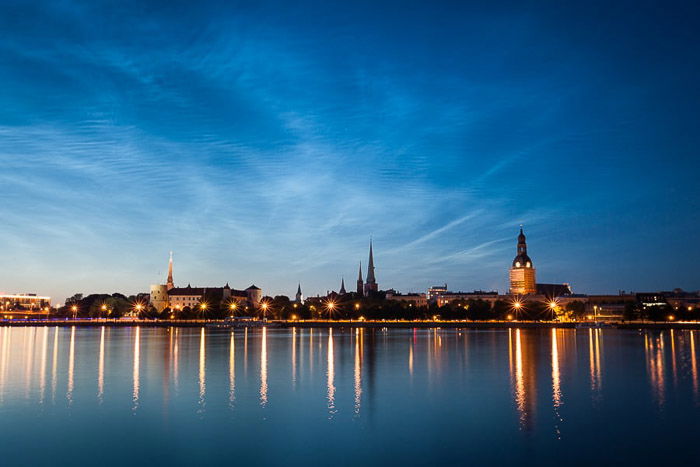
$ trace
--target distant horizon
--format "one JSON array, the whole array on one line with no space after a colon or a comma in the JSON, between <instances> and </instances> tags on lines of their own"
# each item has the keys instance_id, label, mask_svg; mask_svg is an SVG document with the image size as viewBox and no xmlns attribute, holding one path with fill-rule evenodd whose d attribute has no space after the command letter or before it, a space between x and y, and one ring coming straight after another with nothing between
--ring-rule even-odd
<instances>
[{"instance_id":1,"label":"distant horizon","mask_svg":"<svg viewBox=\"0 0 700 467\"><path fill-rule=\"evenodd\" d=\"M3 77L0 100L0 290L10 293L32 292L62 300L78 292L140 293L165 279L169 251L175 251L175 281L179 284L259 286L269 295L293 295L299 282L309 297L339 288L342 276L351 290L360 260L366 265L369 237L374 239L377 278L380 288L414 293L445 282L454 290L508 290L508 268L514 256L519 224L525 226L539 283L569 283L576 293L615 293L619 290L698 290L700 211L700 132L698 126L700 59L699 5L623 2L601 5L558 4L541 9L522 3L422 2L197 2L39 2L0 4L0 73Z\"/></svg>"}]
</instances>

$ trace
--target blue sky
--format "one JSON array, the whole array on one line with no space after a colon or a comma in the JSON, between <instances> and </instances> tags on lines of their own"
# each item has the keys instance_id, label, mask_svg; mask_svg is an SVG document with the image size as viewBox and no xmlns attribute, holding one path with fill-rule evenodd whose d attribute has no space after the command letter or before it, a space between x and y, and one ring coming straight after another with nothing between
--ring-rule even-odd
<instances>
[{"instance_id":1,"label":"blue sky","mask_svg":"<svg viewBox=\"0 0 700 467\"><path fill-rule=\"evenodd\" d=\"M366 262L369 236L374 238L379 287L418 292L444 281L454 290L505 289L519 224L524 223L539 282L570 282L577 292L698 288L699 166L698 10L689 2L504 3L487 6L466 2L162 2L36 2L3 2L0 8L0 239L0 291L49 294L60 299L77 292L139 292L164 279L169 251L174 250L176 284L260 286L268 293L293 295L299 280L307 296L338 288L342 276L353 285L359 260Z\"/></svg>"}]
</instances>

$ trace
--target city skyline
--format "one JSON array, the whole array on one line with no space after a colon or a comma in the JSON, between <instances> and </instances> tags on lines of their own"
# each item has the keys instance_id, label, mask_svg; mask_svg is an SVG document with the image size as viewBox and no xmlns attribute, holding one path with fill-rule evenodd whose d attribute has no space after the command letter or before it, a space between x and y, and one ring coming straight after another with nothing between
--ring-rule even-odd
<instances>
[{"instance_id":1,"label":"city skyline","mask_svg":"<svg viewBox=\"0 0 700 467\"><path fill-rule=\"evenodd\" d=\"M411 293L445 281L455 290L492 289L507 292L514 233L524 223L539 281L571 283L575 292L612 293L623 290L699 289L694 270L700 255L693 247L699 223L697 102L700 59L695 55L694 5L670 11L658 6L622 2L604 10L566 5L534 11L518 4L508 7L455 4L443 10L420 4L400 9L389 4L309 5L234 6L215 2L159 8L118 5L38 2L30 5L1 5L0 69L4 85L0 95L0 214L4 220L0 233L0 292L34 292L61 300L75 293L110 292L138 293L166 278L168 251L175 251L178 277L193 284L258 284L269 294L293 295L300 281L305 295L322 294L354 279L369 237L373 237L380 286Z\"/></svg>"}]
</instances>

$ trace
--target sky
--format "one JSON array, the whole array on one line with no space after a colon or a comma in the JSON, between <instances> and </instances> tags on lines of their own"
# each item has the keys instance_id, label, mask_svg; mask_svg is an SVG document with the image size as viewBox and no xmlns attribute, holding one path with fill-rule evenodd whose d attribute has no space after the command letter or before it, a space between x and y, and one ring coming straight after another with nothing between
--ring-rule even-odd
<instances>
[{"instance_id":1,"label":"sky","mask_svg":"<svg viewBox=\"0 0 700 467\"><path fill-rule=\"evenodd\" d=\"M519 224L523 224L539 282L568 282L578 294L699 288L700 136L700 10L691 2L279 2L170 2L2 1L0 9L0 292L49 294L58 302L75 293L138 293L165 281L169 251L174 251L175 285L246 287L254 283L268 294L293 295L299 282L306 296L339 289L341 278L353 289L360 260L366 267L369 239L373 239L379 288L417 293L446 282L451 290L507 290L507 271L514 257Z\"/></svg>"}]
</instances>

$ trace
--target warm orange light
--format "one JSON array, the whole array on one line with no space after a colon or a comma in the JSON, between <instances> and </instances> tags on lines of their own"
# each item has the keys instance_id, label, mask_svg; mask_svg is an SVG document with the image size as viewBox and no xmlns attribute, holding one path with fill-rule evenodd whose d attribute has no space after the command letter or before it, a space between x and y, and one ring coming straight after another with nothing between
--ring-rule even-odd
<instances>
[{"instance_id":1,"label":"warm orange light","mask_svg":"<svg viewBox=\"0 0 700 467\"><path fill-rule=\"evenodd\" d=\"M207 306L207 304L206 303L202 303L201 305L200 303L200 307L202 310L206 310Z\"/></svg>"},{"instance_id":2,"label":"warm orange light","mask_svg":"<svg viewBox=\"0 0 700 467\"><path fill-rule=\"evenodd\" d=\"M75 312L76 310L77 312L78 307L75 305L74 304L71 308L71 310Z\"/></svg>"},{"instance_id":3,"label":"warm orange light","mask_svg":"<svg viewBox=\"0 0 700 467\"><path fill-rule=\"evenodd\" d=\"M549 305L552 310L555 310L557 307L557 303L555 301L551 301Z\"/></svg>"},{"instance_id":4,"label":"warm orange light","mask_svg":"<svg viewBox=\"0 0 700 467\"><path fill-rule=\"evenodd\" d=\"M520 309L522 307L522 303L518 301L516 301L515 303L514 301L513 307L516 309Z\"/></svg>"},{"instance_id":5,"label":"warm orange light","mask_svg":"<svg viewBox=\"0 0 700 467\"><path fill-rule=\"evenodd\" d=\"M675 318L675 316L673 315L669 315L668 318L669 321L673 321Z\"/></svg>"},{"instance_id":6,"label":"warm orange light","mask_svg":"<svg viewBox=\"0 0 700 467\"><path fill-rule=\"evenodd\" d=\"M355 309L358 310L359 310L360 306L360 304L358 303L355 304Z\"/></svg>"},{"instance_id":7,"label":"warm orange light","mask_svg":"<svg viewBox=\"0 0 700 467\"><path fill-rule=\"evenodd\" d=\"M261 307L262 307L263 310L267 310L269 306L267 303L262 303Z\"/></svg>"},{"instance_id":8,"label":"warm orange light","mask_svg":"<svg viewBox=\"0 0 700 467\"><path fill-rule=\"evenodd\" d=\"M591 315L587 315L587 318L590 320L594 319L593 318L593 316Z\"/></svg>"},{"instance_id":9,"label":"warm orange light","mask_svg":"<svg viewBox=\"0 0 700 467\"><path fill-rule=\"evenodd\" d=\"M513 316L509 314L508 316L507 314L507 319L510 320L514 319L513 318Z\"/></svg>"},{"instance_id":10,"label":"warm orange light","mask_svg":"<svg viewBox=\"0 0 700 467\"><path fill-rule=\"evenodd\" d=\"M107 308L107 307L104 303L101 307L101 308L104 312Z\"/></svg>"},{"instance_id":11,"label":"warm orange light","mask_svg":"<svg viewBox=\"0 0 700 467\"><path fill-rule=\"evenodd\" d=\"M231 311L232 310L235 310L237 307L238 306L234 303L233 302L230 306Z\"/></svg>"},{"instance_id":12,"label":"warm orange light","mask_svg":"<svg viewBox=\"0 0 700 467\"><path fill-rule=\"evenodd\" d=\"M291 320L296 320L297 318L297 316L295 315L291 315Z\"/></svg>"}]
</instances>

